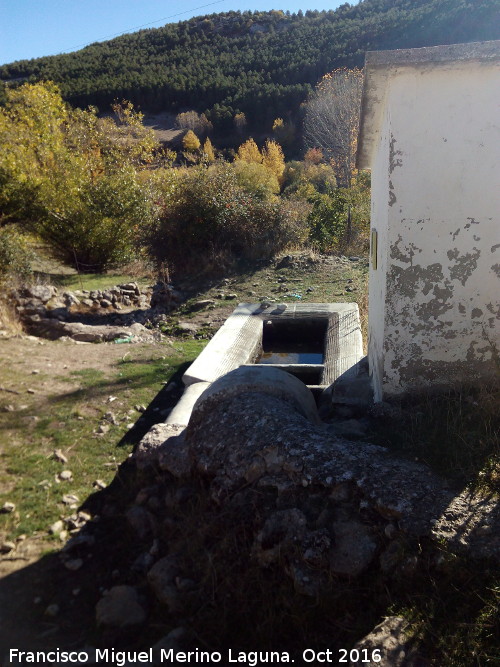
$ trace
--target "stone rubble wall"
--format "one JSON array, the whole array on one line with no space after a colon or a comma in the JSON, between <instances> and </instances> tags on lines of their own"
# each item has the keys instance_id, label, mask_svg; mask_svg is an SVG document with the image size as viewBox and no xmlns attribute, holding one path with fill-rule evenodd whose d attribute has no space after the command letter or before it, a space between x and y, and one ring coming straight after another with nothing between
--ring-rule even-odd
<instances>
[{"instance_id":1,"label":"stone rubble wall","mask_svg":"<svg viewBox=\"0 0 500 667\"><path fill-rule=\"evenodd\" d=\"M75 340L90 342L100 342L132 335L137 336L148 332L143 325L148 323L157 324L164 314L175 308L182 300L182 295L168 284L160 283L142 288L135 282L129 282L106 289L63 291L52 285L33 285L11 290L9 298L26 330L32 334L51 339L67 336ZM129 331L129 327L134 327L134 331Z\"/></svg>"}]
</instances>

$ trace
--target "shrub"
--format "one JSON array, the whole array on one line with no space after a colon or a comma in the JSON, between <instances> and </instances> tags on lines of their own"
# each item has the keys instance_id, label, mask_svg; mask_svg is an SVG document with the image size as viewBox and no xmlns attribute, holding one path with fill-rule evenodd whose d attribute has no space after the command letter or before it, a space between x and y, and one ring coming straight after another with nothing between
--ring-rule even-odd
<instances>
[{"instance_id":1,"label":"shrub","mask_svg":"<svg viewBox=\"0 0 500 667\"><path fill-rule=\"evenodd\" d=\"M198 272L213 268L218 262L221 269L238 259L268 258L304 236L304 222L300 210L289 203L283 203L276 197L262 199L239 185L235 169L228 163L217 163L209 167L195 167L185 171L174 188L164 200L163 210L158 222L152 226L149 238L149 248L158 263L168 262L174 271L181 272L194 269Z\"/></svg>"},{"instance_id":2,"label":"shrub","mask_svg":"<svg viewBox=\"0 0 500 667\"><path fill-rule=\"evenodd\" d=\"M308 221L310 227L309 234L309 240L314 247L322 252L333 250L345 252L349 248L353 249L356 247L366 252L368 239L370 220L370 182L369 175L365 172L356 175L351 188L341 188L321 194L317 192L309 192L307 199L313 206Z\"/></svg>"},{"instance_id":3,"label":"shrub","mask_svg":"<svg viewBox=\"0 0 500 667\"><path fill-rule=\"evenodd\" d=\"M344 193L338 190L331 195L315 193L308 199L313 206L308 218L310 228L309 233L309 240L312 246L319 251L324 252L335 249L340 249L346 232L348 217L348 207Z\"/></svg>"},{"instance_id":4,"label":"shrub","mask_svg":"<svg viewBox=\"0 0 500 667\"><path fill-rule=\"evenodd\" d=\"M308 162L293 161L286 164L285 171L283 176L284 184L284 193L289 195L295 193L305 185L310 184L317 192L325 194L334 190L337 185L334 170L330 165L324 164L315 164Z\"/></svg>"},{"instance_id":5,"label":"shrub","mask_svg":"<svg viewBox=\"0 0 500 667\"><path fill-rule=\"evenodd\" d=\"M241 160L237 160L233 164L238 184L250 193L261 199L267 199L279 193L280 189L277 177L267 167L262 164L248 162Z\"/></svg>"},{"instance_id":6,"label":"shrub","mask_svg":"<svg viewBox=\"0 0 500 667\"><path fill-rule=\"evenodd\" d=\"M148 189L140 182L134 169L130 167L125 167L115 172L103 175L97 182L84 182L77 197L67 199L59 208L60 212L49 211L46 216L39 218L34 227L44 239L48 240L57 255L83 272L98 272L113 264L119 264L130 259L132 255L139 226L147 222L152 213L152 206L148 196Z\"/></svg>"},{"instance_id":7,"label":"shrub","mask_svg":"<svg viewBox=\"0 0 500 667\"><path fill-rule=\"evenodd\" d=\"M137 227L150 217L153 206L148 193L137 173L153 160L157 144L152 133L143 127L141 115L135 113L130 104L115 105L118 122L110 118L98 119L96 110L71 110L64 103L56 86L52 83L24 85L8 91L8 104L0 110L0 143L4 150L0 152L0 219L21 221L40 234L61 258L83 270L100 271L110 264L125 259L131 251Z\"/></svg>"},{"instance_id":8,"label":"shrub","mask_svg":"<svg viewBox=\"0 0 500 667\"><path fill-rule=\"evenodd\" d=\"M25 238L19 231L12 226L8 226L0 229L0 283L9 280L26 280L32 273L31 263L35 257L29 248Z\"/></svg>"}]
</instances>

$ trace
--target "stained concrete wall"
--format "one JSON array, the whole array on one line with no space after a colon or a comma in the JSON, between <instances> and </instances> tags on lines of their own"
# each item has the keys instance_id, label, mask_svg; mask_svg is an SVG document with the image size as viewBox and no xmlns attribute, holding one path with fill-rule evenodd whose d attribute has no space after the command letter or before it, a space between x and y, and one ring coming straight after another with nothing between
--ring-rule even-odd
<instances>
[{"instance_id":1,"label":"stained concrete wall","mask_svg":"<svg viewBox=\"0 0 500 667\"><path fill-rule=\"evenodd\" d=\"M399 61L394 51L385 65L380 53L376 65L367 67L368 89L365 93L361 149L357 165L372 168L372 226L378 233L378 266L370 268L369 322L369 359L376 399L436 384L449 384L477 379L495 373L494 346L500 347L500 72L500 43L487 43L487 57L483 59L474 45L459 45L454 57L439 57L447 47L402 51L407 56Z\"/></svg>"}]
</instances>

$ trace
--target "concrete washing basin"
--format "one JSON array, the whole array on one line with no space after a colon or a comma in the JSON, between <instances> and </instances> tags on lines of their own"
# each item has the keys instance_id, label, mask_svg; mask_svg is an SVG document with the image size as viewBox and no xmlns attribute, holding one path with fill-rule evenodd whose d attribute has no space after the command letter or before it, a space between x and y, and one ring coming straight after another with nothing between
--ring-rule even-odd
<instances>
[{"instance_id":1,"label":"concrete washing basin","mask_svg":"<svg viewBox=\"0 0 500 667\"><path fill-rule=\"evenodd\" d=\"M331 391L335 382L341 377L343 383L358 377L363 356L362 341L358 307L356 303L306 304L253 304L243 303L238 306L184 374L183 381L186 388L182 397L167 419L166 424L187 425L194 405L213 382L240 367L262 369L261 378L266 369L274 368L283 371L299 379L311 390L317 402L324 393Z\"/></svg>"}]
</instances>

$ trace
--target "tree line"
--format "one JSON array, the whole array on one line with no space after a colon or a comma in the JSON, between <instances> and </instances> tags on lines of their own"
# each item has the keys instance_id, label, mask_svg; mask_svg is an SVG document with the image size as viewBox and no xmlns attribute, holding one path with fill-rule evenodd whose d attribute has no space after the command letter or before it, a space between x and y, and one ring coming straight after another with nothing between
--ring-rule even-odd
<instances>
[{"instance_id":1,"label":"tree line","mask_svg":"<svg viewBox=\"0 0 500 667\"><path fill-rule=\"evenodd\" d=\"M127 99L144 111L167 111L178 113L189 108L205 114L216 130L224 131L233 126L234 116L244 113L249 129L256 133L268 131L274 119L297 120L301 113L301 105L324 74L340 67L362 67L366 50L403 48L500 38L500 14L497 0L364 0L355 5L345 4L333 11L282 12L230 12L203 16L155 29L144 30L92 45L73 53L16 62L0 66L0 78L8 86L48 79L57 83L65 100L76 106L96 105L103 112L116 100Z\"/></svg>"},{"instance_id":2,"label":"tree line","mask_svg":"<svg viewBox=\"0 0 500 667\"><path fill-rule=\"evenodd\" d=\"M224 271L238 259L266 259L289 246L308 245L323 251L342 250L354 240L367 239L369 216L369 178L351 172L347 183L337 183L336 168L343 179L348 154L332 146L327 159L320 148L309 148L302 161L287 162L278 140L269 138L260 146L251 138L243 140L231 161L224 158L208 137L202 142L191 128L184 134L182 151L178 154L161 146L152 131L143 125L143 117L129 102L113 105L114 116L99 117L95 108L77 109L64 102L54 82L25 84L7 91L7 102L0 110L0 278L7 273L24 276L29 269L23 236L26 231L44 240L57 256L80 271L93 273L142 257L160 267L167 265L171 273L210 270ZM317 91L318 95L343 93L340 85L332 86L331 81L349 79L356 85L360 72L339 71L332 74ZM355 113L350 124L343 128L348 137L358 122ZM282 118L273 123L278 136L283 129Z\"/></svg>"}]
</instances>

